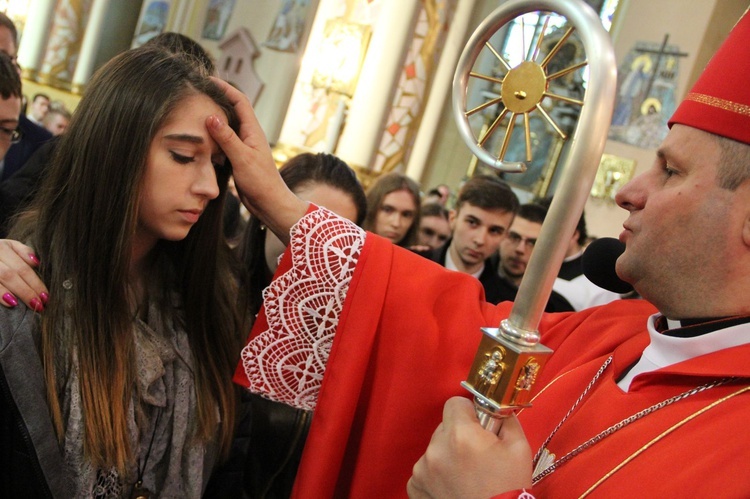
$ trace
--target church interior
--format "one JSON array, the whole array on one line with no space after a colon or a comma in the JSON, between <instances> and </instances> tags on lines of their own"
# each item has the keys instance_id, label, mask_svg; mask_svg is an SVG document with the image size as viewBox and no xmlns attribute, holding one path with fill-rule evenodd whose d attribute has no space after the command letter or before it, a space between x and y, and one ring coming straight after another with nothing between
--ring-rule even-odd
<instances>
[{"instance_id":1,"label":"church interior","mask_svg":"<svg viewBox=\"0 0 750 499\"><path fill-rule=\"evenodd\" d=\"M303 151L325 151L339 156L357 171L364 185L386 172L399 171L419 182L424 192L441 183L457 189L463 180L482 169L460 136L453 114L453 80L459 58L472 32L503 2L494 0L132 0L113 2L106 0L8 0L0 8L19 26L19 63L23 71L23 92L29 98L40 91L74 111L90 77L107 59L164 31L179 32L196 40L214 56L221 77L240 88L250 99L279 163ZM602 160L585 211L591 235L616 237L627 214L613 203L618 187L650 164L670 114L749 4L748 0L701 0L686 7L684 0L587 0L611 36L618 70L616 101ZM549 119L532 118L504 139L491 137L486 149L527 160L528 171L519 177L503 174L522 200L553 194L561 165L569 146L550 125L573 131L580 110L575 102L585 94L588 74L583 66L556 79L557 92L569 96L562 104L544 101ZM549 52L558 43L557 67L564 69L588 57L576 35L564 39L565 20L533 10L498 28L489 42L502 57L485 57L477 62L488 75L501 74L500 59L517 65L538 41L538 49ZM497 96L498 78L469 85L467 99L471 107L481 107L473 126L486 129L500 115L497 106L482 106Z\"/></svg>"}]
</instances>

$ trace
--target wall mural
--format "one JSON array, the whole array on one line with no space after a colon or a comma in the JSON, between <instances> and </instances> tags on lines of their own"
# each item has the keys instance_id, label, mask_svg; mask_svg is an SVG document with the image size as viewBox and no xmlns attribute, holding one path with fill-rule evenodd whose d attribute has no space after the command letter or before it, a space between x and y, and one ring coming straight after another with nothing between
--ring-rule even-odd
<instances>
[{"instance_id":1,"label":"wall mural","mask_svg":"<svg viewBox=\"0 0 750 499\"><path fill-rule=\"evenodd\" d=\"M210 0L207 10L202 33L202 37L206 39L217 40L221 40L224 36L235 2L235 0Z\"/></svg>"},{"instance_id":2,"label":"wall mural","mask_svg":"<svg viewBox=\"0 0 750 499\"><path fill-rule=\"evenodd\" d=\"M135 32L132 44L132 48L139 47L152 38L158 35L164 31L168 20L169 12L171 5L171 0L151 0L144 3Z\"/></svg>"},{"instance_id":3,"label":"wall mural","mask_svg":"<svg viewBox=\"0 0 750 499\"><path fill-rule=\"evenodd\" d=\"M39 82L63 88L70 88L80 49L92 0L61 0L56 7L53 25L41 67L39 78Z\"/></svg>"},{"instance_id":4,"label":"wall mural","mask_svg":"<svg viewBox=\"0 0 750 499\"><path fill-rule=\"evenodd\" d=\"M374 162L373 171L385 173L394 170L408 161L408 154L416 136L437 65L444 46L447 31L457 4L456 0L428 0L423 3L414 31L414 37L409 47L404 65Z\"/></svg>"},{"instance_id":5,"label":"wall mural","mask_svg":"<svg viewBox=\"0 0 750 499\"><path fill-rule=\"evenodd\" d=\"M294 52L298 50L302 36L304 32L309 4L309 0L284 0L281 6L271 31L263 45L268 48L281 51Z\"/></svg>"},{"instance_id":6,"label":"wall mural","mask_svg":"<svg viewBox=\"0 0 750 499\"><path fill-rule=\"evenodd\" d=\"M668 132L667 121L674 111L676 104L675 94L679 70L679 59L688 55L680 52L678 46L668 45L669 35L666 35L662 43L638 42L628 53L618 71L618 86L617 99L608 138L647 149L657 148Z\"/></svg>"}]
</instances>

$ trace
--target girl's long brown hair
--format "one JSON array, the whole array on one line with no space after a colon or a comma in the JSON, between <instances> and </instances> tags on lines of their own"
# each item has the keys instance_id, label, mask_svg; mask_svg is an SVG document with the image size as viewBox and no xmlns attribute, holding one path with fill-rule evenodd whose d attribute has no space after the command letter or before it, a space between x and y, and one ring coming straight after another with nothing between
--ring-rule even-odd
<instances>
[{"instance_id":1,"label":"girl's long brown hair","mask_svg":"<svg viewBox=\"0 0 750 499\"><path fill-rule=\"evenodd\" d=\"M236 128L236 118L229 102L201 68L186 58L150 46L121 53L96 73L59 143L43 185L30 211L23 215L14 229L14 236L33 242L41 261L40 272L50 290L50 300L42 317L42 351L50 410L59 439L64 439L64 421L59 398L73 354L77 356L85 431L84 452L93 465L105 469L114 467L124 474L134 455L127 426L128 410L132 402L136 376L132 311L128 299L130 259L148 150L157 131L186 96L205 93L226 112L230 125ZM197 436L205 441L217 437L222 451L228 452L234 427L235 391L231 379L242 341L236 306L236 286L230 273L229 252L221 232L221 218L229 165L216 169L221 195L209 203L204 213L183 241L160 241L150 255L149 289L162 310L177 312L171 318L186 330L192 350L197 406ZM179 311L174 310L174 294L182 304Z\"/></svg>"},{"instance_id":2,"label":"girl's long brown hair","mask_svg":"<svg viewBox=\"0 0 750 499\"><path fill-rule=\"evenodd\" d=\"M390 193L403 190L407 191L413 198L415 205L415 216L411 225L402 239L397 245L403 247L409 247L415 245L417 241L417 235L420 218L421 197L419 184L405 175L397 172L392 172L378 178L376 182L367 190L367 211L365 220L363 226L366 230L375 231L376 220L384 199Z\"/></svg>"}]
</instances>

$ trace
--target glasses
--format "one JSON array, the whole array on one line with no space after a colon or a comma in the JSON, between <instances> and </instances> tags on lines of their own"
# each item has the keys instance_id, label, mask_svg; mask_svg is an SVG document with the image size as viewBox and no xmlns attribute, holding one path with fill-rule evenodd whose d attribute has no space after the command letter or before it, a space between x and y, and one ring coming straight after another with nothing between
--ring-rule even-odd
<instances>
[{"instance_id":1,"label":"glasses","mask_svg":"<svg viewBox=\"0 0 750 499\"><path fill-rule=\"evenodd\" d=\"M18 58L17 55L12 55L8 53L8 52L4 50L0 50L3 54L7 55L10 60L10 61L20 74L22 68L18 62Z\"/></svg>"},{"instance_id":2,"label":"glasses","mask_svg":"<svg viewBox=\"0 0 750 499\"><path fill-rule=\"evenodd\" d=\"M22 136L21 132L17 129L9 129L4 127L0 127L0 137L6 140L9 140L11 144L15 144L19 142Z\"/></svg>"},{"instance_id":3,"label":"glasses","mask_svg":"<svg viewBox=\"0 0 750 499\"><path fill-rule=\"evenodd\" d=\"M537 241L537 238L525 238L516 232L510 231L507 237L511 243L516 246L523 241L525 249L529 250L533 249Z\"/></svg>"}]
</instances>

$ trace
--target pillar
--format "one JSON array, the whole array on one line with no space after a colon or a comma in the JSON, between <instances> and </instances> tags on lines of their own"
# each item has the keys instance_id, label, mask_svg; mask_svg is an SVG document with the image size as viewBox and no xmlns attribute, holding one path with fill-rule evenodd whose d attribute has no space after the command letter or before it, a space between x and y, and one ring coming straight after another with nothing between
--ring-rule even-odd
<instances>
[{"instance_id":1,"label":"pillar","mask_svg":"<svg viewBox=\"0 0 750 499\"><path fill-rule=\"evenodd\" d=\"M24 77L30 79L36 79L40 69L46 48L51 25L55 10L56 0L32 0L27 11L32 14L27 17L21 42L18 53L18 60L19 64L22 68Z\"/></svg>"}]
</instances>

